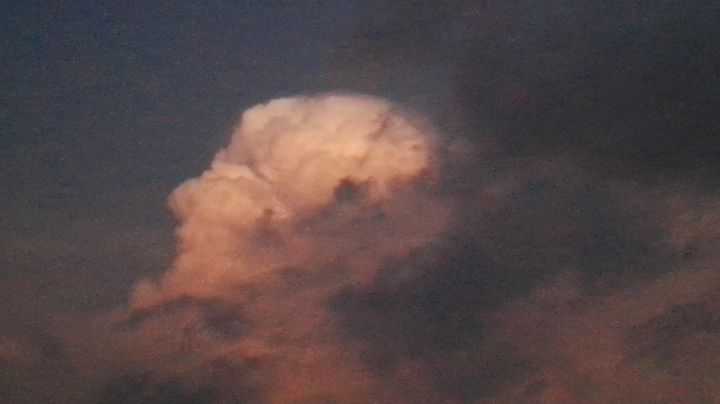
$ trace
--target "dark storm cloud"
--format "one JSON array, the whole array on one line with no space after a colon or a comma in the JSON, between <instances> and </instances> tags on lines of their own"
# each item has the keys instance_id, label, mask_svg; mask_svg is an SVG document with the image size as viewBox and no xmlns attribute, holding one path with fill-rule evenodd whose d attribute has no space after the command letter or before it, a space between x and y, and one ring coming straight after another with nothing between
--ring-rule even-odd
<instances>
[{"instance_id":1,"label":"dark storm cloud","mask_svg":"<svg viewBox=\"0 0 720 404\"><path fill-rule=\"evenodd\" d=\"M540 372L534 349L503 335L504 327L514 327L522 314L506 308L548 288L566 288L580 298L590 300L638 284L644 285L686 263L685 246L672 245L655 201L648 209L642 198L633 201L646 190L625 188L621 184L593 183L578 173L539 166L523 169L515 168L496 181L482 184L474 197L465 196L458 202L457 219L432 249L395 265L413 268L417 276L400 283L384 279L383 270L371 291L341 293L329 302L343 323L347 340L361 343L364 361L377 372L388 376L412 362L423 369L424 382L447 399L466 401L510 394L510 387ZM532 307L549 320L538 327L553 327L553 311ZM398 270L390 265L386 270L390 275Z\"/></svg>"},{"instance_id":2,"label":"dark storm cloud","mask_svg":"<svg viewBox=\"0 0 720 404\"><path fill-rule=\"evenodd\" d=\"M451 128L463 127L468 136L491 136L512 156L548 156L559 152L580 155L601 174L644 180L694 179L710 181L717 178L720 144L717 132L720 103L720 6L714 1L606 2L454 1L445 6L432 2L391 2L378 17L359 27L352 38L338 47L337 69L353 71L352 65L381 81L381 77L416 66L435 66L441 73L434 78L447 80L452 94L440 114Z\"/></svg>"},{"instance_id":3,"label":"dark storm cloud","mask_svg":"<svg viewBox=\"0 0 720 404\"><path fill-rule=\"evenodd\" d=\"M407 85L426 92L410 102L433 114L450 140L443 188L455 198L456 219L438 247L399 264L415 268L419 275L400 285L380 279L368 293L343 292L329 302L347 327L346 339L362 343L365 361L380 374L388 375L412 365L417 377L446 399L559 402L601 402L611 396L618 400L703 400L715 394L703 381L703 365L715 370L715 354L703 359L700 350L716 351L714 317L708 309L719 283L710 269L718 257L708 246L718 242L708 223L716 223L715 185L720 171L720 64L719 8L715 2L451 2L447 7L430 2L395 2L360 26L335 50L334 78L339 85L368 91L391 80L399 84L379 90L404 96ZM428 70L433 80L412 84L402 76ZM672 370L683 375L670 384L664 375L673 360L686 363ZM563 344L583 346L590 353L568 353ZM620 387L611 394L602 384L613 383ZM564 331L581 323L585 332ZM450 87L435 92L438 81ZM671 341L684 345L679 353ZM653 366L638 374L649 360ZM586 372L597 369L597 378Z\"/></svg>"}]
</instances>

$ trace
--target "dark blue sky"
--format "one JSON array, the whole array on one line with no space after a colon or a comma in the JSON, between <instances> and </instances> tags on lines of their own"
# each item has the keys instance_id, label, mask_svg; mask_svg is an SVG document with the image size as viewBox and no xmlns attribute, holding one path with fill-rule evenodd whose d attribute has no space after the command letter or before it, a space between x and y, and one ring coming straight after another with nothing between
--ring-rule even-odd
<instances>
[{"instance_id":1,"label":"dark blue sky","mask_svg":"<svg viewBox=\"0 0 720 404\"><path fill-rule=\"evenodd\" d=\"M123 290L143 271L161 271L172 254L171 228L174 224L165 208L165 198L177 184L201 172L224 142L243 108L275 97L331 89L326 79L330 50L365 11L351 1L212 2L202 5L189 2L155 2L132 6L115 2L25 2L7 3L2 14L2 67L0 169L0 200L6 212L0 219L0 236L11 248L3 253L4 276L16 278L19 274L39 281L69 271L64 277L90 279L100 292L112 290L115 299L122 299ZM97 304L92 297L78 295L70 291L60 305ZM48 252L31 243L35 239L47 240ZM85 294L86 288L54 285L52 290L75 289Z\"/></svg>"}]
</instances>

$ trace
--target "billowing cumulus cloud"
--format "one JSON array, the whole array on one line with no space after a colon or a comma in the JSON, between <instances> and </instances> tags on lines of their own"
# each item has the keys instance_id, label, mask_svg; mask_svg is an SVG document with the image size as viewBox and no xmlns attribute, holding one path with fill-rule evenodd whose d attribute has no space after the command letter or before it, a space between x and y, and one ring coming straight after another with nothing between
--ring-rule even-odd
<instances>
[{"instance_id":1,"label":"billowing cumulus cloud","mask_svg":"<svg viewBox=\"0 0 720 404\"><path fill-rule=\"evenodd\" d=\"M206 173L179 186L170 197L170 206L180 222L177 232L179 241L178 256L170 270L158 282L143 281L133 293L125 322L135 329L129 336L148 357L162 358L162 350L155 352L158 332L169 340L160 344L171 348L177 332L177 344L197 344L188 365L180 366L173 354L157 362L169 360L161 374L176 373L184 377L199 377L199 368L219 366L251 374L237 382L238 390L260 391L270 402L298 402L325 399L351 399L358 402L375 391L374 375L367 371L353 345L343 342L327 301L342 292L363 293L375 283L379 272L430 246L447 225L450 213L433 187L435 137L426 124L382 100L352 94L279 99L246 110L227 147L219 152ZM412 276L398 268L391 276L399 279Z\"/></svg>"},{"instance_id":2,"label":"billowing cumulus cloud","mask_svg":"<svg viewBox=\"0 0 720 404\"><path fill-rule=\"evenodd\" d=\"M209 169L200 177L184 183L171 195L170 204L181 224L177 233L180 243L178 259L157 290L148 283L138 287L132 305L140 308L154 300L181 296L215 297L233 294L232 289L277 276L277 271L301 268L310 271L332 266L369 272L394 255L402 256L431 239L432 235L442 228L443 212L436 206L424 201L413 183L427 182L433 171L433 135L417 120L403 114L386 102L368 97L331 95L327 96L280 99L246 110L227 148L219 152ZM356 276L371 277L373 273L363 273ZM424 220L419 220L418 213L423 212Z\"/></svg>"}]
</instances>

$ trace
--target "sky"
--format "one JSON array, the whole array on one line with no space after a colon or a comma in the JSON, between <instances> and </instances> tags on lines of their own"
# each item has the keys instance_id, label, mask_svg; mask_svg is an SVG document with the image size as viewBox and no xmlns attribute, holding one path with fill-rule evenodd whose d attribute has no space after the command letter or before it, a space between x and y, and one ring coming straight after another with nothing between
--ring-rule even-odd
<instances>
[{"instance_id":1,"label":"sky","mask_svg":"<svg viewBox=\"0 0 720 404\"><path fill-rule=\"evenodd\" d=\"M710 0L668 1L349 1L344 0L125 4L114 2L7 2L0 17L0 202L5 212L0 218L0 395L9 402L166 403L503 403L710 402L720 394L715 381L720 374L720 232L720 5Z\"/></svg>"}]
</instances>

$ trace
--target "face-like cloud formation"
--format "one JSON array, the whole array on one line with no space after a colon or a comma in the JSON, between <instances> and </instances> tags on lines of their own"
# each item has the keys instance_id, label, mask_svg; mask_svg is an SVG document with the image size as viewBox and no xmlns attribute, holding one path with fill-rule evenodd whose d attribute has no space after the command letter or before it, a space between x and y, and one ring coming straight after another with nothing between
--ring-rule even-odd
<instances>
[{"instance_id":1,"label":"face-like cloud formation","mask_svg":"<svg viewBox=\"0 0 720 404\"><path fill-rule=\"evenodd\" d=\"M154 299L174 298L178 296L209 297L230 294L232 289L263 280L281 269L336 266L375 267L396 253L401 255L429 240L429 235L437 231L433 206L426 213L427 220L419 221L408 209L409 199L417 198L400 189L428 178L433 169L433 137L417 120L403 114L386 102L368 97L329 95L330 96L280 99L246 110L227 148L219 152L209 169L199 178L188 181L177 189L170 198L170 205L181 223L178 233L180 253L172 271L166 275L157 293L148 284L139 287L132 306L138 307L149 304ZM411 210L428 209L421 204Z\"/></svg>"},{"instance_id":2,"label":"face-like cloud formation","mask_svg":"<svg viewBox=\"0 0 720 404\"><path fill-rule=\"evenodd\" d=\"M200 350L202 367L217 360L242 369L258 366L256 380L237 385L258 390L271 402L299 402L321 398L364 397L374 384L351 346L346 346L337 338L338 330L327 306L328 300L342 291L361 292L373 284L380 269L426 247L444 230L449 213L432 190L434 166L434 136L424 123L384 101L364 96L329 95L280 99L246 110L228 146L218 153L211 166L202 176L182 184L170 197L170 204L179 221L179 254L171 270L157 283L146 281L138 285L131 299L128 321L141 328L141 335L159 327L176 327L175 323L203 323L191 338L206 341ZM399 270L395 277L410 276Z\"/></svg>"}]
</instances>

